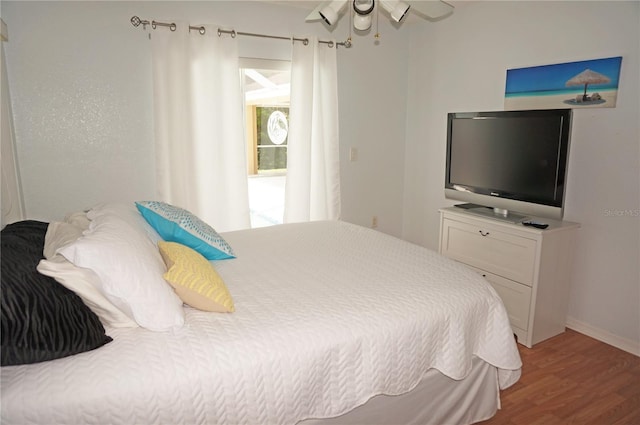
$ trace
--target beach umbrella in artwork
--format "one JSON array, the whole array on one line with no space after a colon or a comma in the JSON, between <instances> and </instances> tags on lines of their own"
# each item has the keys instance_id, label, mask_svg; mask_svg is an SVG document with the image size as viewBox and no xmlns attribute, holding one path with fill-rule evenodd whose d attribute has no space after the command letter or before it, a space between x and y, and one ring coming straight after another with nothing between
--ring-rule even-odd
<instances>
[{"instance_id":1,"label":"beach umbrella in artwork","mask_svg":"<svg viewBox=\"0 0 640 425\"><path fill-rule=\"evenodd\" d=\"M566 82L566 86L584 85L584 90L583 99L586 100L587 98L587 88L589 84L605 84L610 82L610 78L600 73L593 71L589 69L585 69L585 70L578 74L573 77Z\"/></svg>"}]
</instances>

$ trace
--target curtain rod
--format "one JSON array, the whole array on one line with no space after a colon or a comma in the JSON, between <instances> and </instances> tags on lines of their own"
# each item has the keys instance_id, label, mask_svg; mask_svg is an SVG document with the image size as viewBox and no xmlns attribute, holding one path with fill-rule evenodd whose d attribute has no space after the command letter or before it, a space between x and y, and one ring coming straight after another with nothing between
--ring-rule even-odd
<instances>
[{"instance_id":1,"label":"curtain rod","mask_svg":"<svg viewBox=\"0 0 640 425\"><path fill-rule=\"evenodd\" d=\"M275 39L295 41L301 41L304 45L308 45L310 39L306 38L301 38L280 36L243 32L232 30L226 30L218 28L217 32L219 37L223 34L230 34L233 39L236 35ZM146 31L146 26L149 25L155 30L157 26L167 27L172 31L176 31L177 25L174 23L167 23L155 21L142 20L137 16L133 16L130 21L134 27L138 27L141 24ZM352 44L350 40L343 42L339 42L319 40L319 43L326 44L330 47L338 46L342 46L346 48L350 48ZM189 25L189 30L197 30L200 34L204 35L206 31L205 26L193 26Z\"/></svg>"}]
</instances>

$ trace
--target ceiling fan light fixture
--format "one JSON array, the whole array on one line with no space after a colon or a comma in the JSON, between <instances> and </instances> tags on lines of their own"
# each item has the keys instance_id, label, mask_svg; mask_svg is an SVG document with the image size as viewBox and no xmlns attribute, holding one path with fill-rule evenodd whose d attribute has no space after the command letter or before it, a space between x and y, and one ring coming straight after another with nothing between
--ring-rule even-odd
<instances>
[{"instance_id":1,"label":"ceiling fan light fixture","mask_svg":"<svg viewBox=\"0 0 640 425\"><path fill-rule=\"evenodd\" d=\"M390 13L392 19L396 22L401 22L408 12L411 6L403 1L397 0L380 0L382 6L386 11Z\"/></svg>"},{"instance_id":2,"label":"ceiling fan light fixture","mask_svg":"<svg viewBox=\"0 0 640 425\"><path fill-rule=\"evenodd\" d=\"M353 0L353 8L357 15L364 16L370 15L373 11L375 7L375 0Z\"/></svg>"},{"instance_id":3,"label":"ceiling fan light fixture","mask_svg":"<svg viewBox=\"0 0 640 425\"><path fill-rule=\"evenodd\" d=\"M332 26L336 21L337 23L338 15L331 7L327 6L323 10L319 11L319 13L323 20L330 26Z\"/></svg>"},{"instance_id":4,"label":"ceiling fan light fixture","mask_svg":"<svg viewBox=\"0 0 640 425\"><path fill-rule=\"evenodd\" d=\"M364 31L368 30L371 26L372 22L372 18L371 15L358 15L356 14L353 19L353 25L355 29L360 31Z\"/></svg>"},{"instance_id":5,"label":"ceiling fan light fixture","mask_svg":"<svg viewBox=\"0 0 640 425\"><path fill-rule=\"evenodd\" d=\"M355 29L360 31L364 31L368 30L371 26L372 22L372 13L375 8L375 0L352 0L355 13L353 17L353 25Z\"/></svg>"},{"instance_id":6,"label":"ceiling fan light fixture","mask_svg":"<svg viewBox=\"0 0 640 425\"><path fill-rule=\"evenodd\" d=\"M335 0L323 8L318 12L321 17L329 26L333 26L338 20L342 12L348 1L349 0Z\"/></svg>"}]
</instances>

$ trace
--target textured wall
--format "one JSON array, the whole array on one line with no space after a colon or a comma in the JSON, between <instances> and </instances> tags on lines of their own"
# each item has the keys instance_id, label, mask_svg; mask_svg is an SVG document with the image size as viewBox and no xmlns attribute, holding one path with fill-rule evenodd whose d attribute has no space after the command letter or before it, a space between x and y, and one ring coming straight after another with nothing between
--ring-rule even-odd
<instances>
[{"instance_id":1,"label":"textured wall","mask_svg":"<svg viewBox=\"0 0 640 425\"><path fill-rule=\"evenodd\" d=\"M97 202L151 197L154 193L154 151L151 137L152 115L147 99L151 93L151 82L148 76L138 70L149 60L144 35L135 33L128 22L126 4L115 2L101 10L88 2L65 3L47 2L26 2L21 4L3 3L3 14L13 36L6 47L17 143L27 214L31 218L50 219L59 218L67 212L85 208Z\"/></svg>"}]
</instances>

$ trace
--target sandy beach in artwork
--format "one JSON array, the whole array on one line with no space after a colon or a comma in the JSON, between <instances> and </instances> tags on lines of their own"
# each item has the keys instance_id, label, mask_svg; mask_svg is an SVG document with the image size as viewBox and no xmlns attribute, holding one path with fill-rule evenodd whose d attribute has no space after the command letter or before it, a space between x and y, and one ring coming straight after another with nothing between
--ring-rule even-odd
<instances>
[{"instance_id":1,"label":"sandy beach in artwork","mask_svg":"<svg viewBox=\"0 0 640 425\"><path fill-rule=\"evenodd\" d=\"M556 109L569 108L573 109L592 108L598 108L615 107L617 96L617 90L613 91L597 91L605 102L591 104L587 103L566 103L564 101L575 100L576 95L566 94L558 95L536 96L510 97L505 97L504 110L511 110L540 109ZM588 91L587 93L590 97L594 92Z\"/></svg>"}]
</instances>

